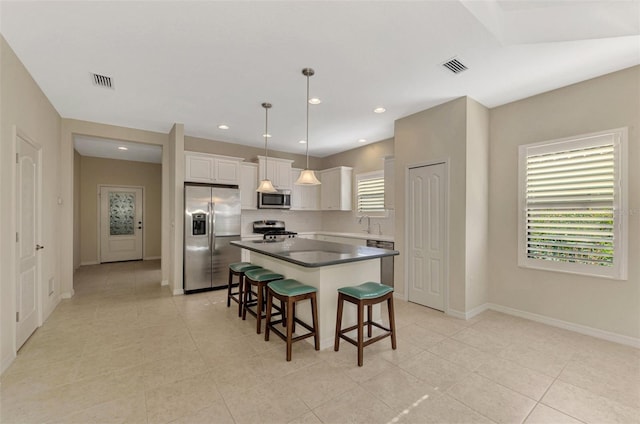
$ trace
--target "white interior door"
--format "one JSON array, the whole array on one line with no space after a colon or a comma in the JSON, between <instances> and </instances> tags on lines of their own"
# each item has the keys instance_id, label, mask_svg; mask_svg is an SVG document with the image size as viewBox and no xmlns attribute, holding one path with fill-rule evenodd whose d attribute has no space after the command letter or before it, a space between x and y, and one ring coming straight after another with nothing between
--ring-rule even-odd
<instances>
[{"instance_id":1,"label":"white interior door","mask_svg":"<svg viewBox=\"0 0 640 424\"><path fill-rule=\"evenodd\" d=\"M143 193L142 188L102 186L100 190L100 262L107 262L139 260L143 258Z\"/></svg>"},{"instance_id":2,"label":"white interior door","mask_svg":"<svg viewBox=\"0 0 640 424\"><path fill-rule=\"evenodd\" d=\"M43 248L38 244L40 240L40 150L18 135L17 182L17 226L18 234L16 235L18 270L16 293L16 349L20 348L38 326L40 304L38 295L41 284L39 251Z\"/></svg>"},{"instance_id":3,"label":"white interior door","mask_svg":"<svg viewBox=\"0 0 640 424\"><path fill-rule=\"evenodd\" d=\"M445 250L446 230L447 216L446 218L447 180L446 167L444 163L409 169L409 191L407 201L409 220L408 239L409 243L408 296L409 301L443 311L445 306L446 262L447 258Z\"/></svg>"}]
</instances>

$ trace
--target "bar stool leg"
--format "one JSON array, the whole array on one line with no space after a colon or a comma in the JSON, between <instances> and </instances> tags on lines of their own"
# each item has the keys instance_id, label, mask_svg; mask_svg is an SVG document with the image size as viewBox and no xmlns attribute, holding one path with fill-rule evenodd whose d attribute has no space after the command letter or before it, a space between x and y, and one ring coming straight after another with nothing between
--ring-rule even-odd
<instances>
[{"instance_id":1,"label":"bar stool leg","mask_svg":"<svg viewBox=\"0 0 640 424\"><path fill-rule=\"evenodd\" d=\"M270 331L270 327L269 325L271 321L271 312L273 300L273 296L270 290L267 290L267 306L265 322L265 341L269 341Z\"/></svg>"},{"instance_id":2,"label":"bar stool leg","mask_svg":"<svg viewBox=\"0 0 640 424\"><path fill-rule=\"evenodd\" d=\"M312 320L314 331L314 338L315 350L318 351L320 350L320 343L318 327L317 299L315 293L310 298L312 310Z\"/></svg>"},{"instance_id":3,"label":"bar stool leg","mask_svg":"<svg viewBox=\"0 0 640 424\"><path fill-rule=\"evenodd\" d=\"M338 299L338 303L336 323L336 328L334 346L334 351L339 351L340 338L341 330L341 325L343 310L343 294L339 292Z\"/></svg>"},{"instance_id":4,"label":"bar stool leg","mask_svg":"<svg viewBox=\"0 0 640 424\"><path fill-rule=\"evenodd\" d=\"M287 315L287 325L286 332L287 330L286 337L286 360L291 362L292 352L292 343L293 325L295 321L295 317L293 311L293 305L295 304L292 297L287 297L287 305L286 307L289 312Z\"/></svg>"},{"instance_id":5,"label":"bar stool leg","mask_svg":"<svg viewBox=\"0 0 640 424\"><path fill-rule=\"evenodd\" d=\"M228 288L227 303L227 307L230 307L231 296L232 290L232 286L233 272L229 267L228 284Z\"/></svg>"},{"instance_id":6,"label":"bar stool leg","mask_svg":"<svg viewBox=\"0 0 640 424\"><path fill-rule=\"evenodd\" d=\"M242 309L242 319L246 321L246 310L247 306L246 306L250 300L250 294L251 292L249 280L245 278L244 280L243 278L244 290L244 297Z\"/></svg>"},{"instance_id":7,"label":"bar stool leg","mask_svg":"<svg viewBox=\"0 0 640 424\"><path fill-rule=\"evenodd\" d=\"M391 333L392 349L394 349L395 351L397 345L396 340L395 317L393 300L393 296L392 296L387 299L389 318L390 327Z\"/></svg>"},{"instance_id":8,"label":"bar stool leg","mask_svg":"<svg viewBox=\"0 0 640 424\"><path fill-rule=\"evenodd\" d=\"M362 366L363 362L364 334L364 306L361 300L360 302L359 300L357 309L358 317L357 339L358 355L358 366Z\"/></svg>"},{"instance_id":9,"label":"bar stool leg","mask_svg":"<svg viewBox=\"0 0 640 424\"><path fill-rule=\"evenodd\" d=\"M264 286L258 282L257 299L256 311L257 325L257 334L261 334L262 309L263 305L262 306L263 298L263 288Z\"/></svg>"},{"instance_id":10,"label":"bar stool leg","mask_svg":"<svg viewBox=\"0 0 640 424\"><path fill-rule=\"evenodd\" d=\"M368 326L367 335L370 339L372 336L372 324L371 324L373 313L373 305L369 304L371 305L367 305L367 318Z\"/></svg>"}]
</instances>

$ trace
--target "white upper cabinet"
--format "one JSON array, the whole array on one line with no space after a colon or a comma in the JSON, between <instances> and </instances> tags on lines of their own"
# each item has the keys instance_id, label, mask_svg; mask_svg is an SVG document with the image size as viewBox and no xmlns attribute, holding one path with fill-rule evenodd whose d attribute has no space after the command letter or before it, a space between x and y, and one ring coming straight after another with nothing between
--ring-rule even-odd
<instances>
[{"instance_id":1,"label":"white upper cabinet","mask_svg":"<svg viewBox=\"0 0 640 424\"><path fill-rule=\"evenodd\" d=\"M196 182L222 184L234 185L238 185L240 180L240 164L243 160L243 158L228 157L196 152L185 152L185 182Z\"/></svg>"},{"instance_id":2,"label":"white upper cabinet","mask_svg":"<svg viewBox=\"0 0 640 424\"><path fill-rule=\"evenodd\" d=\"M258 183L258 164L252 163L241 163L241 169L240 184L239 184L241 199L241 209L257 209L257 193L256 191Z\"/></svg>"},{"instance_id":3,"label":"white upper cabinet","mask_svg":"<svg viewBox=\"0 0 640 424\"><path fill-rule=\"evenodd\" d=\"M384 205L385 209L391 210L395 209L395 190L394 186L395 182L395 171L394 166L395 160L393 156L388 156L384 158Z\"/></svg>"},{"instance_id":4,"label":"white upper cabinet","mask_svg":"<svg viewBox=\"0 0 640 424\"><path fill-rule=\"evenodd\" d=\"M293 184L291 201L292 203L291 210L320 210L320 185L297 185ZM291 173L291 181L295 182L299 178L302 169L292 168Z\"/></svg>"},{"instance_id":5,"label":"white upper cabinet","mask_svg":"<svg viewBox=\"0 0 640 424\"><path fill-rule=\"evenodd\" d=\"M352 208L352 172L353 168L349 167L337 167L320 171L319 174L321 182L321 210L333 210L350 211Z\"/></svg>"},{"instance_id":6,"label":"white upper cabinet","mask_svg":"<svg viewBox=\"0 0 640 424\"><path fill-rule=\"evenodd\" d=\"M292 189L291 172L291 166L293 162L292 160L273 158L267 158L263 156L258 156L259 164L259 180L263 180L265 177L265 164L267 169L267 178L270 179L275 188L282 190L283 189Z\"/></svg>"}]
</instances>

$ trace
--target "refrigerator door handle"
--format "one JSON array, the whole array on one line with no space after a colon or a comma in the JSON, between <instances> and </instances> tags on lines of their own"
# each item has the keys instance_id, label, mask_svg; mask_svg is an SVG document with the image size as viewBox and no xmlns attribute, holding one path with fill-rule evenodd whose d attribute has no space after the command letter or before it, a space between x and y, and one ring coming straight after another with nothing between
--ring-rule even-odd
<instances>
[{"instance_id":1,"label":"refrigerator door handle","mask_svg":"<svg viewBox=\"0 0 640 424\"><path fill-rule=\"evenodd\" d=\"M210 252L213 253L215 249L215 203L211 202L210 201L209 206L210 233L209 236L209 244Z\"/></svg>"}]
</instances>

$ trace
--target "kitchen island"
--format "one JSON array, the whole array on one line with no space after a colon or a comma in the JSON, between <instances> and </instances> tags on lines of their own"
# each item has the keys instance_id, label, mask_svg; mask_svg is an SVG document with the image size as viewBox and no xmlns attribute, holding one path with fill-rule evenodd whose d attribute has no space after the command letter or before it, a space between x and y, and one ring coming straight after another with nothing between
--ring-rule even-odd
<instances>
[{"instance_id":1,"label":"kitchen island","mask_svg":"<svg viewBox=\"0 0 640 424\"><path fill-rule=\"evenodd\" d=\"M250 261L255 264L282 274L287 278L292 278L317 289L320 341L321 349L333 346L334 341L337 306L337 289L346 286L358 285L364 282L380 280L380 258L398 255L399 251L298 238L289 238L281 241L258 240L234 241L230 244L250 251ZM344 306L343 328L356 324L356 309ZM310 306L305 302L296 307L296 314L306 322L310 322ZM379 307L374 309L374 319L380 319Z\"/></svg>"}]
</instances>

